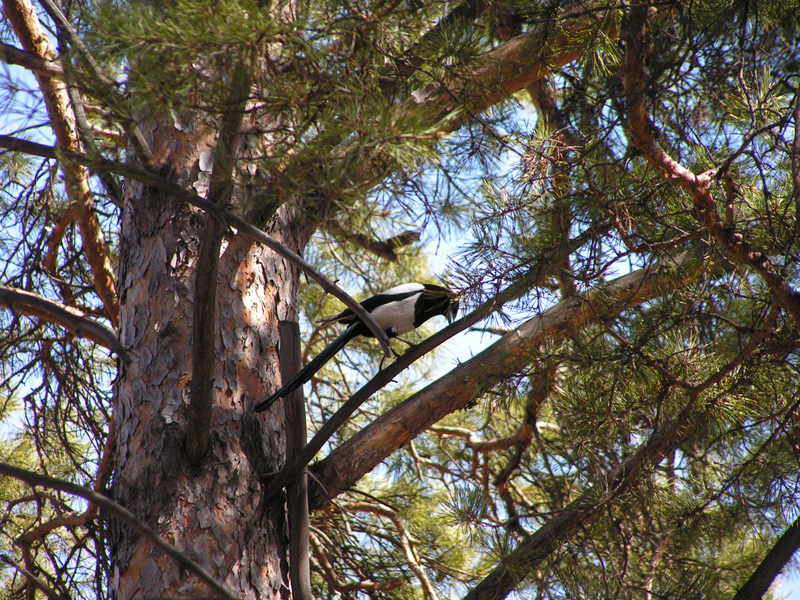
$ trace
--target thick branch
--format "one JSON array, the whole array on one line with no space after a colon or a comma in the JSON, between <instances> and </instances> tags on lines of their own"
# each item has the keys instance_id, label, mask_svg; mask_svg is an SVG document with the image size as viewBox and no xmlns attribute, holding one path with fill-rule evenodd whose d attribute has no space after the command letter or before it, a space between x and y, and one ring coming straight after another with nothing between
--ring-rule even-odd
<instances>
[{"instance_id":1,"label":"thick branch","mask_svg":"<svg viewBox=\"0 0 800 600\"><path fill-rule=\"evenodd\" d=\"M0 60L8 64L20 66L25 68L37 74L56 78L60 78L64 76L64 71L58 63L27 51L15 47L6 43L0 42Z\"/></svg>"},{"instance_id":2,"label":"thick branch","mask_svg":"<svg viewBox=\"0 0 800 600\"><path fill-rule=\"evenodd\" d=\"M787 529L771 549L747 581L739 590L733 600L758 600L762 598L777 576L800 547L800 518L797 518Z\"/></svg>"},{"instance_id":3,"label":"thick branch","mask_svg":"<svg viewBox=\"0 0 800 600\"><path fill-rule=\"evenodd\" d=\"M444 81L431 83L414 93L397 108L397 127L412 131L427 130L426 137L431 145L437 143L444 135L457 129L479 114L549 73L553 72L581 56L595 37L604 35L612 39L616 38L618 27L616 14L610 10L567 16L556 22L548 22L521 35L482 55L460 73ZM361 139L357 136L344 144L331 150L331 155L342 164L352 165L341 180L355 182L347 190L365 193L383 179L395 166L382 159L363 160ZM311 178L322 180L328 179L323 166ZM315 208L319 224L331 215Z\"/></svg>"},{"instance_id":4,"label":"thick branch","mask_svg":"<svg viewBox=\"0 0 800 600\"><path fill-rule=\"evenodd\" d=\"M65 328L74 334L83 337L101 345L115 352L127 362L130 360L126 351L116 336L114 331L95 321L86 317L83 313L76 309L29 292L5 286L0 286L0 306L22 314L39 317L49 322Z\"/></svg>"},{"instance_id":5,"label":"thick branch","mask_svg":"<svg viewBox=\"0 0 800 600\"><path fill-rule=\"evenodd\" d=\"M687 251L671 261L658 263L621 277L582 296L568 299L528 321L471 359L460 364L449 373L385 414L355 435L315 466L314 471L321 485L310 492L312 509L318 509L352 485L389 455L445 416L463 408L505 378L524 369L545 340L556 345L584 327L616 316L624 310L689 284L702 273L702 260L695 251Z\"/></svg>"},{"instance_id":6,"label":"thick branch","mask_svg":"<svg viewBox=\"0 0 800 600\"><path fill-rule=\"evenodd\" d=\"M584 14L566 17L557 23L548 22L499 46L476 60L471 69L444 83L434 82L415 92L401 107L401 111L411 122L439 123L444 132L452 131L464 124L476 114L480 113L529 85L536 80L580 57L594 38L602 31L611 38L616 38L618 25L613 12L588 12Z\"/></svg>"},{"instance_id":7,"label":"thick branch","mask_svg":"<svg viewBox=\"0 0 800 600\"><path fill-rule=\"evenodd\" d=\"M0 461L0 474L15 478L26 483L32 487L38 486L61 491L78 496L98 505L104 510L129 526L152 542L158 549L173 558L182 566L196 575L210 586L214 591L227 600L235 600L231 593L202 567L165 540L127 509L105 496L82 486L16 467Z\"/></svg>"},{"instance_id":8,"label":"thick branch","mask_svg":"<svg viewBox=\"0 0 800 600\"><path fill-rule=\"evenodd\" d=\"M633 145L665 176L668 181L685 189L694 202L696 216L717 242L729 260L737 264L749 266L758 273L776 297L777 301L792 317L796 324L800 326L800 293L791 287L768 255L754 247L737 231L733 223L727 223L718 213L716 203L711 193L712 173L708 172L697 175L670 157L658 143L645 103L646 78L643 64L650 51L647 26L654 9L638 3L631 9L625 33L626 47L623 72L628 122Z\"/></svg>"},{"instance_id":9,"label":"thick branch","mask_svg":"<svg viewBox=\"0 0 800 600\"><path fill-rule=\"evenodd\" d=\"M307 275L318 283L323 290L338 298L363 321L381 344L387 357L393 355L385 332L374 321L359 303L299 255L259 229L231 213L217 206L212 202L168 180L133 166L109 160L102 157L90 157L84 154L66 150L62 150L10 136L0 135L0 148L6 148L10 150L47 158L72 162L86 166L93 172L110 172L133 179L180 199L208 213L231 229L265 245L295 265Z\"/></svg>"}]
</instances>

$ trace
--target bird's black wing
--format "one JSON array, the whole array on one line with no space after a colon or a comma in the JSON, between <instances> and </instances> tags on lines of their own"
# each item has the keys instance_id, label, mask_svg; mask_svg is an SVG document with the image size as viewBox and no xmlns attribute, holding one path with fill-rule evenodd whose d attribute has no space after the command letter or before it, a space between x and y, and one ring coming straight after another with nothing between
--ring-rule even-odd
<instances>
[{"instance_id":1,"label":"bird's black wing","mask_svg":"<svg viewBox=\"0 0 800 600\"><path fill-rule=\"evenodd\" d=\"M350 325L333 341L282 386L277 391L254 407L254 412L261 412L267 410L274 402L300 387L309 380L339 351L352 339L359 334L359 326L363 326L360 321Z\"/></svg>"},{"instance_id":2,"label":"bird's black wing","mask_svg":"<svg viewBox=\"0 0 800 600\"><path fill-rule=\"evenodd\" d=\"M391 302L397 302L412 296L421 292L421 290L413 290L411 291L392 294L382 293L372 296L359 303L364 308L366 312L371 313L374 309ZM334 323L340 323L351 324L357 321L355 314L348 308L335 315L320 319L319 323L323 325L328 325ZM373 335L366 325L362 325L357 334L372 337Z\"/></svg>"}]
</instances>

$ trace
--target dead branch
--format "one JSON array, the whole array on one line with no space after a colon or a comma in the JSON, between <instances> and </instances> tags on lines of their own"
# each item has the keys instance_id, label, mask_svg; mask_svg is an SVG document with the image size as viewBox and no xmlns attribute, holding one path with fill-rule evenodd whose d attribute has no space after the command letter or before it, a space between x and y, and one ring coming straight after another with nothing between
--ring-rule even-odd
<instances>
[{"instance_id":1,"label":"dead branch","mask_svg":"<svg viewBox=\"0 0 800 600\"><path fill-rule=\"evenodd\" d=\"M90 340L113 351L124 360L128 362L130 358L113 331L105 326L87 317L79 310L26 291L6 286L0 286L0 306L22 314L39 317L49 322L63 327L72 333Z\"/></svg>"}]
</instances>

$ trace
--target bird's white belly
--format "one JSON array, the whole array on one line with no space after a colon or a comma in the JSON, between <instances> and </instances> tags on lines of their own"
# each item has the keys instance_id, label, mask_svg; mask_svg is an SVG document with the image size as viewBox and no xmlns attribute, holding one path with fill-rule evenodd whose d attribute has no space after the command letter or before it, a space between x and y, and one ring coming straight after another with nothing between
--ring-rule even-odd
<instances>
[{"instance_id":1,"label":"bird's white belly","mask_svg":"<svg viewBox=\"0 0 800 600\"><path fill-rule=\"evenodd\" d=\"M385 330L391 327L396 327L395 335L404 335L414 329L415 304L419 294L415 294L402 300L388 303L375 308L370 314L378 325Z\"/></svg>"}]
</instances>

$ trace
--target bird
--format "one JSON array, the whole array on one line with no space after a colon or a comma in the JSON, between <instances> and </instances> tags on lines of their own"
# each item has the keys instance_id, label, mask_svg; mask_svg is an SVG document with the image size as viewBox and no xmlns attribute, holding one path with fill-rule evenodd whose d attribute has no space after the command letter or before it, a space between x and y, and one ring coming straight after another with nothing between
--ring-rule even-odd
<instances>
[{"instance_id":1,"label":"bird","mask_svg":"<svg viewBox=\"0 0 800 600\"><path fill-rule=\"evenodd\" d=\"M435 284L405 283L363 300L360 304L372 318L386 333L389 338L401 336L415 329L434 316L443 315L451 324L456 317L459 306L458 295L449 289ZM319 320L323 326L335 323L347 324L346 329L295 375L275 392L254 407L254 412L264 412L275 402L301 386L308 381L337 353L351 340L358 336L374 337L366 325L348 308L339 313Z\"/></svg>"}]
</instances>

